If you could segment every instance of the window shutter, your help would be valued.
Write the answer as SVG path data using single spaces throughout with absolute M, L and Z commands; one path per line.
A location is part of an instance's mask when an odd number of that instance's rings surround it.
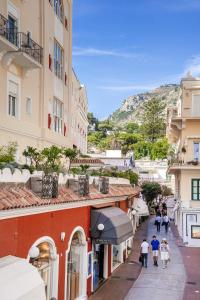
M 66 17 L 65 18 L 65 29 L 68 30 L 68 21 Z
M 67 128 L 65 122 L 64 124 L 64 136 L 66 136 L 66 134 Z
M 49 112 L 48 117 L 48 129 L 51 129 L 51 114 Z
M 52 58 L 50 53 L 49 56 L 49 69 L 52 70 Z
M 192 106 L 192 116 L 196 117 L 195 116 L 199 117 L 200 115 L 200 95 L 193 95 Z

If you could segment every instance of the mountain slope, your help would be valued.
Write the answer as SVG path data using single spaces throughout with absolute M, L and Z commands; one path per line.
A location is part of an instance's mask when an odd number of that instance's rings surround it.
M 166 103 L 166 107 L 168 107 L 172 105 L 176 105 L 178 99 L 179 99 L 181 92 L 180 86 L 175 84 L 168 84 L 159 87 L 154 90 L 144 93 L 136 94 L 138 95 L 131 96 L 124 100 L 120 108 L 114 112 L 113 113 L 109 118 L 114 124 L 119 125 L 124 125 L 130 122 L 133 122 L 140 123 L 140 116 L 141 106 L 144 102 L 148 101 L 153 98 L 157 98 Z

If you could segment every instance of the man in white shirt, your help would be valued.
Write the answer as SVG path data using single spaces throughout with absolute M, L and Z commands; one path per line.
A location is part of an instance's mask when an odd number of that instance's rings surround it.
M 142 266 L 146 267 L 147 268 L 148 255 L 149 251 L 149 245 L 147 241 L 145 240 L 147 239 L 143 239 L 143 241 L 141 245 L 141 249 L 140 252 L 142 256 Z
M 167 233 L 168 232 L 169 222 L 169 218 L 166 214 L 163 218 L 163 222 L 165 227 L 165 232 Z

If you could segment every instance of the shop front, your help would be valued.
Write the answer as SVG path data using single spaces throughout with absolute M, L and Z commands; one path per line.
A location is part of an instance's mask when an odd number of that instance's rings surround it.
M 72 234 L 70 241 L 70 245 L 66 256 L 67 260 L 66 275 L 66 300 L 79 300 L 86 299 L 86 282 L 87 278 L 86 274 L 87 270 L 87 245 L 86 241 L 85 234 L 82 228 L 77 228 Z
M 93 292 L 107 279 L 108 275 L 122 263 L 127 259 L 130 250 L 132 246 L 132 239 L 133 233 L 132 224 L 130 219 L 124 211 L 117 207 L 106 207 L 108 208 L 94 209 L 91 210 L 91 234 L 93 245 Z

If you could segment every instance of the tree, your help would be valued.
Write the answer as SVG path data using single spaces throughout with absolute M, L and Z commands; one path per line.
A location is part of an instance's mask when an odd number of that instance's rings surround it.
M 98 129 L 99 120 L 95 117 L 94 117 L 93 113 L 89 112 L 88 112 L 87 116 L 89 125 L 94 125 L 95 123 L 95 131 L 99 130 Z
M 152 145 L 150 142 L 146 141 L 140 141 L 136 143 L 137 144 L 132 145 L 132 149 L 134 150 L 134 155 L 135 159 L 139 159 L 150 156 Z
M 131 122 L 127 124 L 125 128 L 128 134 L 129 133 L 139 133 L 139 128 L 140 128 L 138 124 L 133 122 Z
M 62 152 L 66 159 L 67 157 L 69 160 L 69 170 L 71 166 L 71 161 L 75 159 L 77 157 L 78 153 L 76 149 L 66 148 L 65 147 L 62 151 Z
M 165 185 L 162 185 L 161 190 L 162 188 L 162 196 L 166 197 L 172 195 L 173 193 L 171 188 Z
M 170 146 L 168 142 L 167 138 L 163 138 L 161 139 L 160 139 L 153 144 L 152 147 L 150 155 L 150 157 L 152 160 L 159 159 L 166 159 L 170 148 Z
M 162 190 L 160 184 L 156 182 L 144 182 L 142 185 L 142 193 L 145 199 L 149 206 L 150 205 L 151 205 L 153 200 L 156 198 L 157 198 L 158 195 L 162 193 Z
M 28 146 L 26 150 L 23 151 L 23 154 L 25 157 L 30 159 L 30 165 L 36 169 L 39 169 L 39 167 L 42 161 L 42 157 L 41 152 L 37 150 L 37 149 L 30 146 Z
M 146 139 L 150 141 L 150 142 L 154 142 L 159 138 L 163 137 L 165 133 L 165 123 L 164 110 L 166 105 L 159 99 L 152 98 L 150 101 L 144 103 L 142 107 L 141 117 L 142 121 L 142 124 L 141 129 Z

